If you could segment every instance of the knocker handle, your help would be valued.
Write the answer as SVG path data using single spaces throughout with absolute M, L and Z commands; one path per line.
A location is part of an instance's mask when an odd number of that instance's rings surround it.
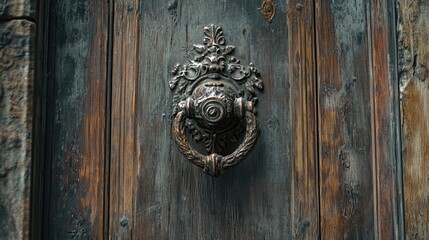
M 252 151 L 256 143 L 259 132 L 258 126 L 255 114 L 250 111 L 245 111 L 246 129 L 244 140 L 242 142 L 234 152 L 228 155 L 224 156 L 215 153 L 208 155 L 204 155 L 193 149 L 190 145 L 186 137 L 185 121 L 187 116 L 185 111 L 180 111 L 173 120 L 172 127 L 172 131 L 173 137 L 180 150 L 189 161 L 202 168 L 205 173 L 215 177 L 222 175 L 228 168 L 238 164 Z

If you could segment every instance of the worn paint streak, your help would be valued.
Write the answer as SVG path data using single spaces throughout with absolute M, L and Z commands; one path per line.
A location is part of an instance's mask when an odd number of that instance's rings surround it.
M 106 102 L 107 30 L 107 3 L 103 1 L 88 1 L 82 0 L 73 2 L 63 1 L 52 2 L 50 6 L 50 33 L 48 39 L 50 45 L 48 70 L 50 74 L 48 85 L 48 106 L 47 139 L 48 159 L 46 163 L 47 181 L 50 185 L 45 194 L 44 231 L 43 238 L 68 239 L 84 238 L 99 239 L 103 237 L 104 179 Z
M 103 222 L 102 218 L 103 214 L 103 204 L 104 180 L 105 142 L 105 133 L 106 111 L 107 107 L 106 102 L 106 93 L 107 40 L 107 14 L 105 14 L 107 8 L 107 4 L 100 5 L 96 2 L 92 2 L 88 6 L 88 11 L 92 12 L 96 17 L 90 23 L 94 25 L 95 33 L 91 38 L 89 60 L 89 65 L 87 74 L 87 78 L 89 82 L 88 91 L 86 96 L 87 100 L 85 106 L 87 114 L 84 119 L 84 135 L 83 139 L 84 145 L 84 151 L 83 160 L 86 164 L 80 171 L 80 176 L 83 181 L 89 184 L 88 194 L 85 198 L 81 199 L 81 207 L 91 209 L 90 218 L 91 223 L 97 222 L 91 230 L 91 236 L 98 238 L 102 238 L 103 234 Z

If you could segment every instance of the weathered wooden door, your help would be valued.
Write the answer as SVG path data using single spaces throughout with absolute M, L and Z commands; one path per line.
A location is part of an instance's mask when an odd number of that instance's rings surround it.
M 170 0 L 59 0 L 46 2 L 45 54 L 46 58 L 46 133 L 40 161 L 41 175 L 40 208 L 34 210 L 34 216 L 41 216 L 43 221 L 33 223 L 33 234 L 44 239 L 84 239 L 88 238 L 137 239 L 401 239 L 403 235 L 400 159 L 398 145 L 398 119 L 394 8 L 394 3 L 389 1 L 261 0 L 216 0 L 194 1 Z M 192 44 L 203 44 L 203 28 L 211 24 L 222 26 L 225 43 L 236 46 L 232 53 L 244 66 L 252 63 L 257 67 L 264 85 L 264 90 L 258 93 L 257 116 L 260 132 L 255 148 L 244 161 L 217 178 L 206 175 L 182 155 L 172 137 L 173 94 L 169 86 L 176 63 L 185 64 L 197 54 Z

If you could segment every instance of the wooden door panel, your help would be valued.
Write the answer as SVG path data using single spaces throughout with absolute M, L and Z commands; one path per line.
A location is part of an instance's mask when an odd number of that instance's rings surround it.
M 48 65 L 46 133 L 43 237 L 56 239 L 91 238 L 132 239 L 400 239 L 403 235 L 400 163 L 398 125 L 398 99 L 394 23 L 395 19 L 394 6 L 386 1 L 303 1 L 239 0 L 235 1 L 123 0 L 81 0 L 70 3 L 62 0 L 49 2 Z M 228 170 L 224 176 L 213 179 L 185 159 L 171 137 L 172 93 L 168 85 L 173 67 L 178 63 L 186 63 L 193 55 L 193 44 L 203 43 L 203 27 L 211 24 L 222 26 L 226 43 L 236 46 L 233 54 L 245 65 L 252 62 L 259 69 L 265 88 L 258 96 L 257 117 L 261 132 L 255 149 L 242 163 Z M 262 2 L 274 4 L 274 10 L 262 7 Z
M 293 236 L 306 236 L 312 238 L 318 234 L 317 190 L 314 147 L 302 152 L 306 145 L 316 146 L 312 136 L 315 126 L 314 103 L 314 84 L 312 71 L 306 71 L 304 67 L 313 68 L 312 2 L 305 3 L 305 9 L 286 11 L 287 2 L 276 3 L 275 16 L 270 24 L 258 11 L 261 1 L 232 1 L 228 2 L 210 1 L 203 2 L 156 1 L 127 2 L 117 1 L 115 11 L 121 20 L 115 22 L 113 59 L 121 59 L 118 66 L 113 68 L 113 80 L 112 97 L 112 132 L 121 131 L 122 137 L 111 139 L 119 145 L 112 146 L 111 191 L 110 196 L 112 213 L 110 220 L 111 237 L 139 238 L 212 239 L 287 239 Z M 261 132 L 256 148 L 250 157 L 218 179 L 213 179 L 185 160 L 172 140 L 170 131 L 172 94 L 168 86 L 170 71 L 176 63 L 188 61 L 194 43 L 202 43 L 203 27 L 214 22 L 223 28 L 227 44 L 236 45 L 235 55 L 244 63 L 254 62 L 262 74 L 266 86 L 257 106 Z M 130 46 L 138 52 L 139 70 L 136 78 L 135 55 Z M 288 26 L 294 22 L 293 39 Z M 139 39 L 138 46 L 130 39 Z M 294 57 L 293 63 L 289 60 L 292 53 Z M 135 26 L 136 22 L 140 23 L 140 29 Z M 124 19 L 129 20 L 127 25 L 123 23 Z

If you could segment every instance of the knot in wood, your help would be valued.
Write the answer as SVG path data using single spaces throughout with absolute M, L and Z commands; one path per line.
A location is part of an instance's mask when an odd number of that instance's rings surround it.
M 275 12 L 275 6 L 272 0 L 264 0 L 262 3 L 260 8 L 259 9 L 261 13 L 267 21 L 271 22 L 272 18 L 273 19 Z

